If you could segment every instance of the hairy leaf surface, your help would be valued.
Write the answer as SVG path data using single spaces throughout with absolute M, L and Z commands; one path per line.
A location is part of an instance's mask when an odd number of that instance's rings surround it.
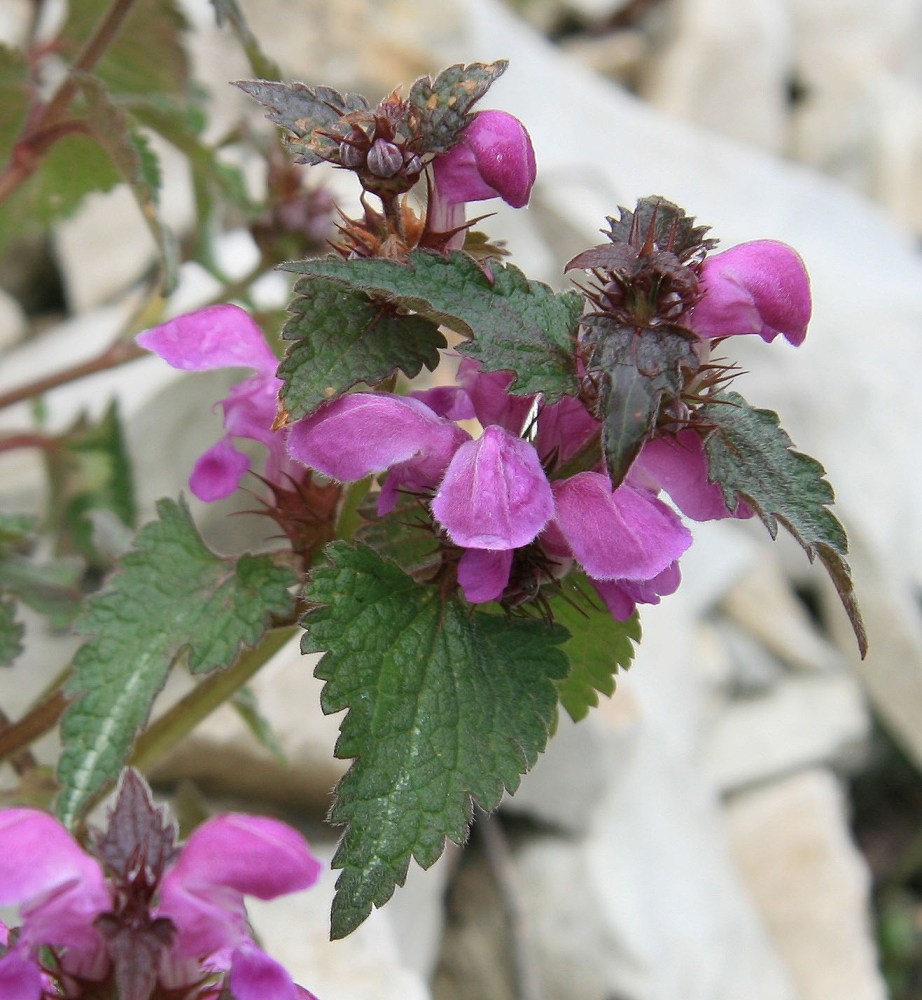
M 470 612 L 470 607 L 454 597 L 444 597 L 437 587 L 418 585 L 397 566 L 366 547 L 336 543 L 328 549 L 331 563 L 316 570 L 307 597 L 320 605 L 305 618 L 304 652 L 327 651 L 315 673 L 326 682 L 321 703 L 327 714 L 348 709 L 336 749 L 337 757 L 356 759 L 339 784 L 331 822 L 348 825 L 332 865 L 342 869 L 333 906 L 332 933 L 335 939 L 350 933 L 405 880 L 410 858 L 427 868 L 441 855 L 446 837 L 461 843 L 472 818 L 472 799 L 488 810 L 496 806 L 505 789 L 513 790 L 544 748 L 555 718 L 557 695 L 554 683 L 566 674 L 566 658 L 557 646 L 568 637 L 564 629 L 541 622 Z
M 834 494 L 820 462 L 794 450 L 790 437 L 779 425 L 779 418 L 773 411 L 751 408 L 740 394 L 729 391 L 716 395 L 713 402 L 701 408 L 700 416 L 715 428 L 705 442 L 710 478 L 722 488 L 727 505 L 733 511 L 741 498 L 751 505 L 774 538 L 777 534 L 779 522 L 785 526 L 804 549 L 811 561 L 818 556 L 834 583 L 853 627 L 862 656 L 867 650 L 867 641 L 847 562 L 847 538 L 844 528 L 828 507 L 834 502 Z
M 79 630 L 92 637 L 75 655 L 70 693 L 77 696 L 62 720 L 63 750 L 59 766 L 60 796 L 57 809 L 62 820 L 71 825 L 94 793 L 118 772 L 175 659 L 184 652 L 191 672 L 202 673 L 231 665 L 243 647 L 255 645 L 267 629 L 270 617 L 291 615 L 293 602 L 288 590 L 296 581 L 290 570 L 277 566 L 270 555 L 243 555 L 238 559 L 222 558 L 205 547 L 184 504 L 162 499 L 158 504 L 159 520 L 144 526 L 106 589 L 90 599 Z
M 510 389 L 514 394 L 544 393 L 550 403 L 579 391 L 574 350 L 576 330 L 582 306 L 581 296 L 571 292 L 556 293 L 545 284 L 527 279 L 515 266 L 490 262 L 488 275 L 470 256 L 457 251 L 447 257 L 426 251 L 413 251 L 406 263 L 382 259 L 345 260 L 333 257 L 286 262 L 281 269 L 315 278 L 324 278 L 366 293 L 374 300 L 391 303 L 431 321 L 441 323 L 471 340 L 458 348 L 461 352 L 479 361 L 486 371 L 512 370 L 517 376 Z
M 440 361 L 439 349 L 448 346 L 436 323 L 423 317 L 401 313 L 391 303 L 373 300 L 361 290 L 352 290 L 336 282 L 301 279 L 295 287 L 296 296 L 290 306 L 290 314 L 283 330 L 283 339 L 293 341 L 277 372 L 284 384 L 280 397 L 292 420 L 304 416 L 323 402 L 337 397 L 359 382 L 376 384 L 400 370 L 412 379 L 424 368 L 434 370 Z

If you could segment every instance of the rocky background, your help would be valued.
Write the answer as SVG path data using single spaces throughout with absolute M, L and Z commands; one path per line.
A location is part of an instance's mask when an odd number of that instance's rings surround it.
M 852 563 L 872 648 L 863 664 L 825 578 L 787 537 L 773 544 L 759 525 L 733 522 L 697 526 L 680 593 L 643 613 L 644 643 L 614 697 L 576 727 L 564 719 L 547 752 L 495 819 L 478 822 L 470 847 L 450 850 L 430 872 L 411 870 L 407 885 L 351 938 L 327 941 L 332 875 L 319 890 L 253 908 L 254 922 L 270 950 L 323 1000 L 865 1000 L 922 998 L 922 671 L 921 396 L 916 385 L 922 357 L 922 1 L 911 0 L 551 0 L 427 2 L 420 0 L 251 0 L 241 3 L 258 38 L 291 78 L 378 94 L 454 61 L 511 59 L 489 102 L 522 117 L 535 139 L 540 174 L 528 212 L 499 211 L 492 223 L 527 274 L 562 286 L 561 263 L 596 239 L 606 215 L 646 194 L 663 194 L 711 225 L 725 245 L 768 236 L 800 250 L 812 275 L 816 314 L 805 346 L 739 344 L 746 398 L 779 411 L 797 446 L 825 463 L 852 546 Z M 149 237 L 131 200 L 117 192 L 95 198 L 49 237 L 46 256 L 4 265 L 0 303 L 1 384 L 96 353 L 131 312 L 133 290 L 153 257 Z M 229 707 L 217 712 L 152 775 L 181 801 L 276 811 L 301 824 L 321 852 L 331 856 L 335 839 L 320 823 L 341 765 L 332 758 L 338 720 L 321 716 L 312 666 L 294 646 L 284 649 L 252 685 L 285 759 L 271 753 Z M 122 401 L 146 512 L 160 495 L 178 495 L 193 460 L 216 436 L 216 380 L 187 381 L 152 358 L 48 395 L 48 421 L 65 427 L 80 408 L 100 409 L 113 393 Z M 216 28 L 207 0 L 187 0 L 198 76 L 213 88 L 216 130 L 242 118 L 259 128 L 260 112 L 223 82 L 249 75 L 238 47 Z M 69 657 L 64 640 L 38 633 L 13 682 L 0 674 L 0 703 L 14 717 Z M 17 451 L 0 462 L 3 503 L 23 505 L 43 490 L 41 465 Z M 192 199 L 180 160 L 165 149 L 168 215 L 180 229 L 192 220 Z M 246 273 L 255 252 L 246 232 L 230 232 L 221 243 L 229 273 Z M 177 312 L 207 298 L 211 280 L 188 266 L 174 305 Z M 212 543 L 232 545 L 226 512 L 195 507 Z M 8 0 L 0 8 L 0 36 L 15 37 L 29 4 Z M 259 540 L 263 525 L 235 517 L 233 529 Z M 24 411 L 2 413 L 2 428 L 21 426 Z M 266 301 L 283 301 L 284 285 L 266 283 Z M 182 693 L 176 681 L 163 704 Z

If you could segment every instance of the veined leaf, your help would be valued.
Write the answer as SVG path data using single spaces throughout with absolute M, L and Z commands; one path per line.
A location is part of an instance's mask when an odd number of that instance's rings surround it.
M 751 505 L 766 526 L 771 536 L 776 538 L 779 522 L 787 528 L 803 548 L 811 561 L 818 556 L 832 579 L 851 622 L 862 656 L 867 652 L 867 640 L 853 587 L 850 570 L 846 561 L 847 539 L 844 527 L 827 507 L 834 502 L 834 491 L 824 477 L 825 471 L 819 461 L 793 450 L 792 440 L 779 425 L 779 418 L 773 411 L 751 408 L 743 397 L 731 390 L 713 396 L 714 401 L 700 408 L 700 417 L 714 428 L 705 443 L 709 466 L 709 477 L 721 487 L 728 507 L 733 511 L 741 498 Z
M 591 601 L 596 596 L 590 583 L 581 574 L 570 574 L 563 583 L 561 593 L 550 600 L 554 620 L 565 627 L 571 635 L 562 648 L 570 662 L 570 671 L 566 678 L 557 682 L 560 702 L 574 721 L 581 721 L 598 702 L 598 692 L 610 697 L 615 691 L 614 675 L 621 669 L 629 669 L 635 653 L 634 647 L 641 639 L 640 619 L 636 612 L 626 621 L 617 621 L 599 600 Z
M 193 674 L 231 666 L 243 646 L 253 647 L 265 632 L 272 616 L 288 617 L 294 608 L 289 589 L 297 580 L 292 572 L 275 564 L 271 555 L 245 555 L 236 560 L 217 556 L 204 545 L 184 504 L 162 499 L 158 504 L 159 520 L 146 525 L 137 535 L 135 548 L 122 559 L 120 568 L 105 590 L 90 599 L 78 630 L 92 637 L 75 655 L 70 693 L 77 696 L 62 720 L 63 747 L 58 773 L 62 788 L 57 811 L 64 822 L 72 824 L 96 791 L 118 772 L 174 661 L 183 653 Z
M 280 268 L 316 279 L 327 279 L 366 293 L 374 300 L 390 303 L 473 339 L 459 347 L 460 352 L 478 360 L 487 371 L 512 370 L 517 376 L 510 389 L 515 395 L 543 392 L 550 403 L 579 391 L 575 355 L 576 330 L 583 302 L 575 292 L 555 293 L 545 284 L 527 279 L 515 266 L 490 262 L 488 275 L 470 256 L 456 251 L 447 257 L 426 251 L 413 251 L 406 263 L 382 259 L 347 260 L 331 257 L 288 262 Z
M 421 148 L 430 153 L 442 153 L 453 145 L 461 131 L 472 119 L 471 109 L 509 65 L 505 59 L 490 64 L 474 63 L 469 65 L 457 64 L 442 71 L 434 78 L 427 76 L 421 77 L 411 86 L 407 101 L 417 109 L 420 121 Z
M 293 342 L 279 368 L 278 375 L 284 382 L 281 399 L 292 419 L 297 419 L 362 381 L 374 385 L 401 369 L 409 378 L 417 376 L 423 367 L 433 371 L 439 363 L 439 349 L 448 346 L 436 323 L 424 318 L 401 313 L 390 303 L 372 300 L 362 291 L 351 290 L 336 282 L 302 279 L 296 286 L 289 317 L 283 329 L 283 338 Z
M 567 637 L 565 630 L 536 620 L 514 619 L 475 612 L 455 597 L 444 597 L 436 586 L 418 585 L 396 565 L 366 547 L 335 543 L 327 549 L 331 565 L 315 569 L 307 597 L 320 605 L 305 618 L 304 652 L 327 651 L 315 672 L 325 683 L 321 705 L 328 714 L 348 709 L 336 748 L 337 756 L 356 759 L 337 787 L 331 822 L 348 825 L 332 865 L 342 869 L 332 911 L 332 936 L 339 939 L 352 931 L 404 881 L 411 856 L 427 868 L 441 855 L 446 837 L 460 843 L 465 838 L 475 801 L 488 811 L 497 805 L 504 789 L 513 790 L 544 748 L 556 716 L 557 693 L 553 683 L 566 675 L 566 658 L 558 647 Z

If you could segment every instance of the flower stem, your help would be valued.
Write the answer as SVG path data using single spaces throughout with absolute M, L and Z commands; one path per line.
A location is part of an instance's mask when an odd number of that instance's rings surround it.
M 290 626 L 268 632 L 258 646 L 244 652 L 230 669 L 215 672 L 193 689 L 147 729 L 138 739 L 128 763 L 142 771 L 149 768 L 205 718 L 227 701 L 255 675 L 260 668 L 296 634 L 297 628 Z
M 11 159 L 0 175 L 0 203 L 13 194 L 36 170 L 49 143 L 36 143 L 41 137 L 55 134 L 80 86 L 79 77 L 92 71 L 112 43 L 137 0 L 113 0 L 112 4 L 75 60 L 68 74 L 49 101 L 27 125 L 17 139 Z

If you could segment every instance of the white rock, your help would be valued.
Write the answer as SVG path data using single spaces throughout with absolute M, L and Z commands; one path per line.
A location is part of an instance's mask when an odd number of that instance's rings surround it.
M 336 874 L 328 869 L 318 883 L 309 890 L 267 902 L 248 899 L 247 908 L 255 929 L 271 955 L 285 966 L 296 981 L 324 1000 L 430 1000 L 431 995 L 424 978 L 404 961 L 398 931 L 387 908 L 373 912 L 362 926 L 344 940 L 329 941 L 329 914 Z
M 0 288 L 0 350 L 7 350 L 17 344 L 25 337 L 28 327 L 27 319 L 23 310 L 16 299 Z
M 666 38 L 652 49 L 640 76 L 639 94 L 659 109 L 733 138 L 777 153 L 785 148 L 787 141 L 787 91 L 792 64 L 790 16 L 785 6 L 772 0 L 736 0 L 730 17 L 724 0 L 677 0 L 664 9 Z
M 869 880 L 867 870 L 848 834 L 843 799 L 836 780 L 826 771 L 812 770 L 732 798 L 727 805 L 726 823 L 731 849 L 793 983 L 799 1000 L 828 1000 L 834 996 L 854 1000 L 883 1000 L 887 993 L 878 968 L 869 925 Z
M 866 748 L 870 722 L 865 700 L 855 678 L 845 672 L 835 675 L 789 677 L 762 694 L 725 701 L 714 713 L 702 737 L 701 762 L 704 772 L 716 788 L 727 791 L 782 775 L 806 766 L 829 763 L 851 771 L 862 761 Z

